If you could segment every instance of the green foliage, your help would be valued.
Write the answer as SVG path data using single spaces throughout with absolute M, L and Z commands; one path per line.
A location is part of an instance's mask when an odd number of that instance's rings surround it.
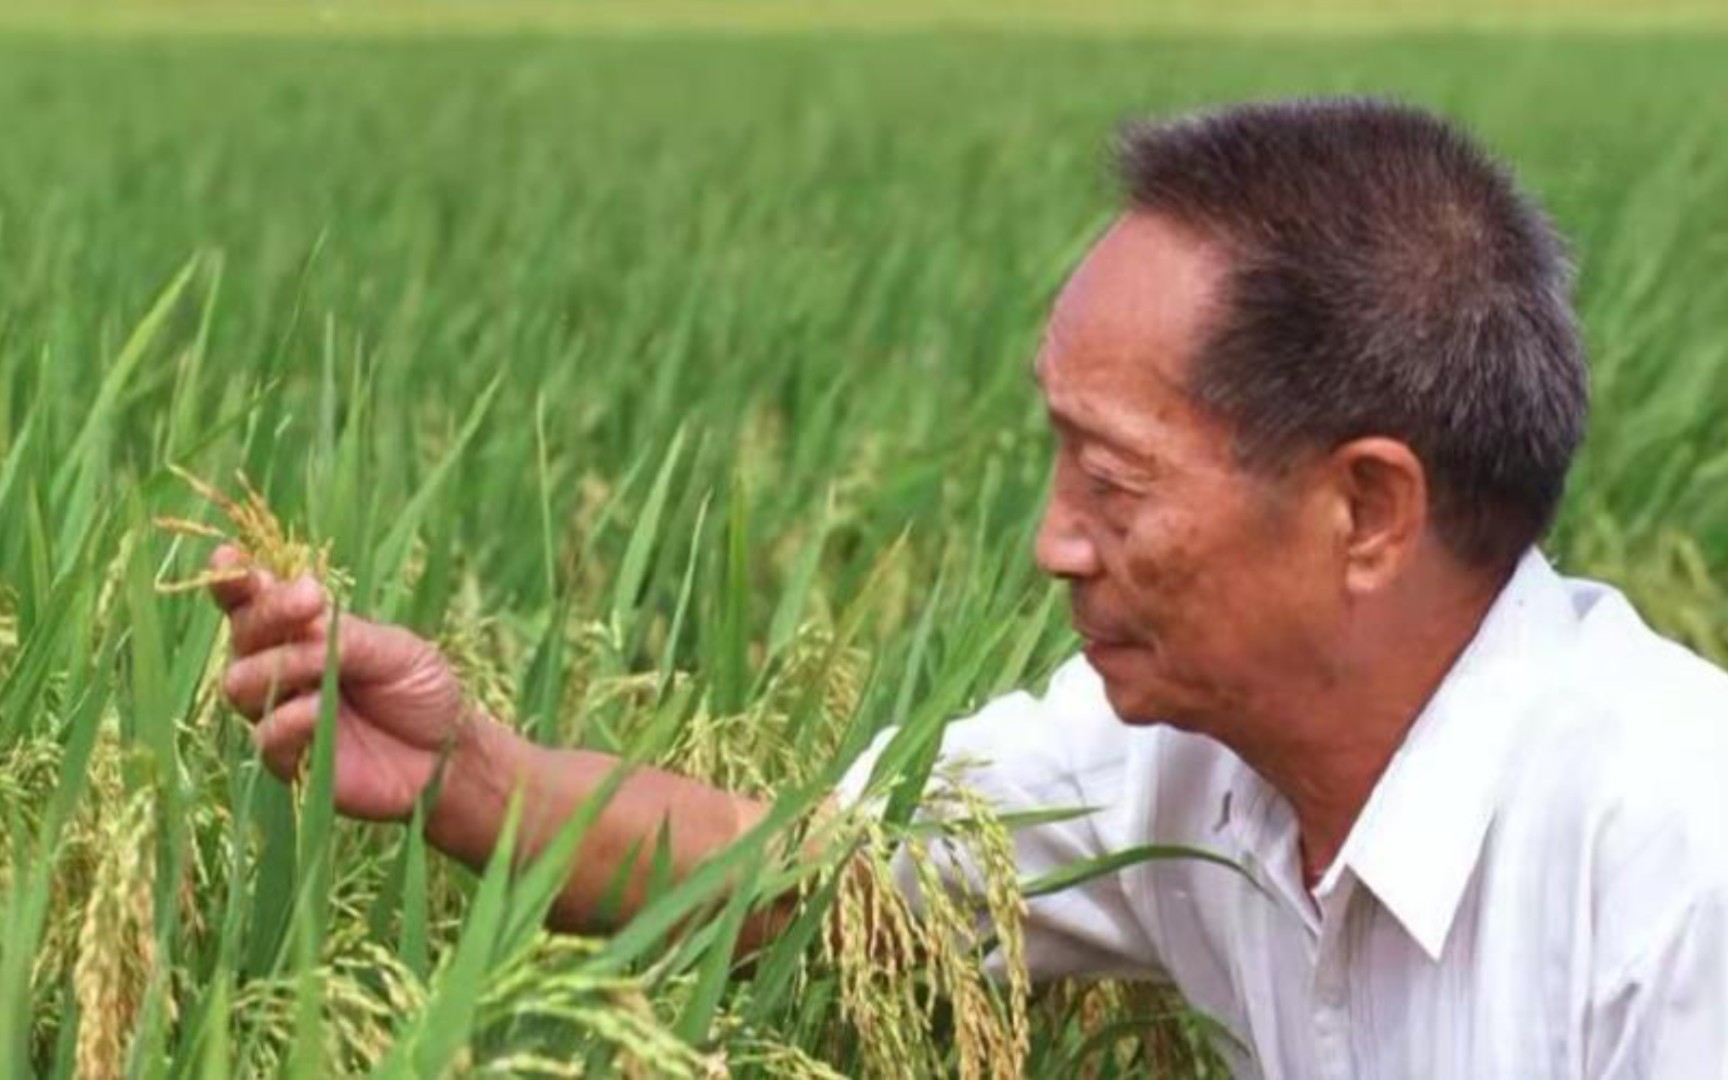
M 1459 115 L 1505 153 L 1575 239 L 1596 373 L 1596 421 L 1553 547 L 1566 569 L 1623 582 L 1653 621 L 1718 659 L 1728 657 L 1728 457 L 1722 237 L 1728 236 L 1728 157 L 1708 124 L 1728 88 L 1720 41 L 1431 37 L 1356 40 L 688 37 L 642 39 L 0 41 L 0 591 L 0 1071 L 148 1075 L 368 1072 L 828 1075 L 910 1068 L 977 1073 L 1019 1056 L 1034 1075 L 1206 1074 L 1203 1024 L 1127 986 L 1018 990 L 983 982 L 958 909 L 911 929 L 886 894 L 835 872 L 854 849 L 954 842 L 908 828 L 941 724 L 1011 685 L 1036 682 L 1071 648 L 1059 595 L 1035 575 L 1029 555 L 1049 446 L 1026 370 L 1051 290 L 1112 206 L 1101 148 L 1117 119 L 1206 101 L 1301 91 L 1393 91 Z M 414 832 L 331 820 L 326 756 L 297 795 L 262 773 L 213 682 L 226 648 L 208 603 L 151 589 L 199 571 L 208 543 L 150 528 L 152 516 L 211 520 L 169 464 L 215 479 L 241 469 L 353 579 L 347 603 L 438 638 L 492 711 L 552 742 L 602 747 L 768 796 L 776 806 L 764 827 L 659 899 L 614 940 L 550 939 L 537 924 L 586 822 L 579 817 L 546 862 L 513 874 L 503 856 L 478 880 L 430 853 Z M 813 824 L 810 811 L 870 735 L 904 724 L 879 773 L 886 822 Z M 1016 897 L 1001 887 L 1002 827 L 971 807 L 954 824 L 998 871 L 975 898 L 1010 953 Z M 822 933 L 831 909 L 939 953 L 929 965 L 892 965 Z M 744 965 L 732 950 L 747 911 L 788 887 L 806 902 L 785 934 Z M 1170 851 L 1149 848 L 1033 884 L 1046 890 Z M 813 828 L 823 855 L 793 858 Z

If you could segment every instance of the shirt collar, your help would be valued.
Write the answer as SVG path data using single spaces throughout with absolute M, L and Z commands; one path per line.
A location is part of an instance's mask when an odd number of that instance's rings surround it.
M 1326 895 L 1346 866 L 1366 885 L 1432 959 L 1438 960 L 1460 901 L 1472 875 L 1523 729 L 1522 717 L 1555 669 L 1548 655 L 1576 633 L 1577 618 L 1563 581 L 1534 547 L 1524 555 L 1471 640 L 1413 724 L 1379 781 L 1317 892 Z
M 1536 548 L 1527 550 L 1470 641 L 1412 725 L 1315 892 L 1320 899 L 1331 894 L 1346 867 L 1371 890 L 1431 959 L 1438 960 L 1499 802 L 1501 787 L 1518 745 L 1521 711 L 1541 691 L 1543 675 L 1554 667 L 1542 659 L 1576 632 L 1577 618 L 1564 583 Z M 1295 845 L 1295 821 L 1282 797 L 1244 763 L 1231 787 L 1237 836 L 1246 848 L 1274 857 L 1269 848 Z M 1300 889 L 1300 872 L 1292 849 L 1288 854 L 1294 889 Z

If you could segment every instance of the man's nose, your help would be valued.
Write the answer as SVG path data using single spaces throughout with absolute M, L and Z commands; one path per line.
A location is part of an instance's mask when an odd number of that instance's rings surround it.
M 1054 577 L 1068 579 L 1090 577 L 1098 571 L 1098 553 L 1078 518 L 1064 506 L 1060 498 L 1052 496 L 1046 507 L 1035 542 L 1035 557 L 1038 567 L 1044 572 Z

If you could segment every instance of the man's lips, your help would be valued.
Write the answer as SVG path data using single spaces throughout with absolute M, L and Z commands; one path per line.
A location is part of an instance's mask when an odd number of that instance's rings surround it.
M 1085 642 L 1088 648 L 1120 648 L 1130 643 L 1122 636 L 1094 629 L 1075 621 L 1074 628 Z
M 1101 674 L 1120 669 L 1121 663 L 1127 659 L 1128 647 L 1123 644 L 1087 638 L 1083 642 L 1081 653 L 1092 667 Z

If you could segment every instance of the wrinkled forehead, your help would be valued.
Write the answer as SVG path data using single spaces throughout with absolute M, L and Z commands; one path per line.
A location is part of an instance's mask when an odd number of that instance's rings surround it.
M 1149 410 L 1164 413 L 1192 406 L 1186 392 L 1190 364 L 1212 321 L 1226 265 L 1221 250 L 1189 230 L 1149 213 L 1135 211 L 1120 216 L 1094 245 L 1065 284 L 1052 308 L 1033 370 L 1053 416 L 1082 426 L 1114 416 L 1120 421 Z

